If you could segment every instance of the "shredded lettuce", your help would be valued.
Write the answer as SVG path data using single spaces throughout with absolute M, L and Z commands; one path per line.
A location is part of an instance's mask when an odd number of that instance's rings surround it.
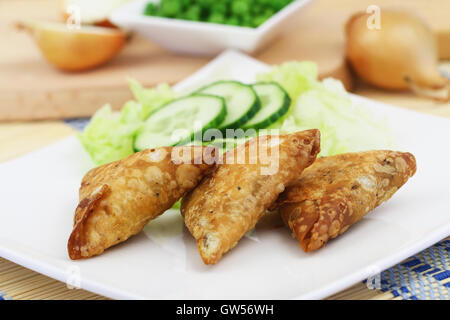
M 133 107 L 132 101 L 127 103 L 121 112 L 112 112 L 110 105 L 106 105 L 97 111 L 84 131 L 77 136 L 86 150 L 97 164 L 102 164 L 120 159 L 129 156 L 134 152 L 133 145 L 133 136 L 140 127 L 140 119 L 137 113 L 137 108 Z
M 155 88 L 145 89 L 135 80 L 129 79 L 131 89 L 137 101 L 128 101 L 119 112 L 112 111 L 110 105 L 106 105 L 97 111 L 87 126 L 82 133 L 78 134 L 78 138 L 95 163 L 99 165 L 124 158 L 134 153 L 134 149 L 133 144 L 136 133 L 141 128 L 149 114 L 175 97 L 174 91 L 166 84 L 159 85 Z
M 373 149 L 388 148 L 393 145 L 392 137 L 385 119 L 376 119 L 368 109 L 362 105 L 355 104 L 340 81 L 330 78 L 321 82 L 317 80 L 317 67 L 313 67 L 312 63 L 300 62 L 287 62 L 280 66 L 274 67 L 267 73 L 259 75 L 257 79 L 276 81 L 288 91 L 293 101 L 288 114 L 272 125 L 271 128 L 279 128 L 282 133 L 286 133 L 316 128 L 321 131 L 321 156 L 326 156 L 349 152 L 353 152 Z
M 318 80 L 318 68 L 314 62 L 305 62 L 287 62 L 272 68 L 267 72 L 257 75 L 257 81 L 274 81 L 279 83 L 290 95 L 292 103 L 287 114 L 271 125 L 268 129 L 280 129 L 281 133 L 285 133 L 316 128 L 321 131 L 321 155 L 325 156 L 348 152 L 385 148 L 393 146 L 391 135 L 385 119 L 376 119 L 364 105 L 357 105 L 344 88 L 340 81 L 333 79 Z M 97 164 L 102 164 L 124 158 L 134 153 L 133 143 L 136 135 L 150 114 L 177 96 L 168 84 L 161 84 L 153 88 L 144 88 L 135 79 L 128 79 L 130 87 L 135 99 L 126 103 L 120 112 L 114 112 L 108 104 L 98 110 L 87 127 L 78 137 L 85 148 Z
M 320 85 L 318 81 L 318 71 L 317 64 L 313 62 L 307 61 L 297 62 L 299 61 L 291 61 L 293 62 L 288 62 L 272 67 L 269 72 L 263 73 L 257 75 L 257 81 L 273 81 L 279 83 L 287 92 L 292 100 L 293 104 L 294 104 L 297 98 L 303 93 Z
M 140 115 L 141 119 L 145 120 L 151 113 L 161 106 L 165 104 L 174 99 L 175 95 L 174 91 L 172 89 L 168 84 L 164 83 L 158 85 L 154 88 L 145 88 L 138 82 L 132 78 L 128 78 L 129 85 L 132 92 L 136 100 L 141 104 L 140 111 Z

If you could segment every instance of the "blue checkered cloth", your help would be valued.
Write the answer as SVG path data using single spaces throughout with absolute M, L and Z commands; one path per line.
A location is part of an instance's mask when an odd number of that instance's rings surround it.
M 79 131 L 82 131 L 90 121 L 90 118 L 73 118 L 75 119 L 70 119 L 64 120 L 64 122 L 73 128 Z
M 450 249 L 450 240 L 446 239 L 393 267 L 382 272 L 375 281 L 378 281 L 378 285 L 367 286 L 386 292 L 390 292 L 395 297 L 400 297 L 411 300 L 424 299 L 434 299 L 449 300 L 450 280 L 450 257 L 449 253 Z M 89 118 L 83 118 L 79 119 L 72 119 L 64 121 L 69 125 L 78 130 L 82 130 L 89 122 Z M 3 296 L 0 292 L 0 301 Z M 373 282 L 372 277 L 369 281 Z M 364 283 L 368 284 L 366 279 Z
M 437 299 L 444 300 L 449 300 L 450 296 L 449 292 L 450 288 L 450 258 L 449 254 L 450 248 L 450 240 L 447 239 L 442 241 L 397 265 L 387 270 L 383 271 L 380 275 L 379 283 L 381 291 L 385 292 L 389 291 L 396 297 L 400 296 L 404 299 L 413 300 L 433 300 Z
M 7 297 L 6 298 L 6 294 L 2 292 L 0 292 L 0 300 L 11 300 L 11 298 Z

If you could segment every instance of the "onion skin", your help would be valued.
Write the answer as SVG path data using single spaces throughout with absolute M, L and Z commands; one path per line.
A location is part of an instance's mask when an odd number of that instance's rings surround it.
M 368 83 L 381 88 L 391 90 L 411 90 L 413 84 L 413 88 L 442 89 L 448 85 L 448 80 L 439 73 L 438 66 L 438 53 L 436 40 L 431 30 L 426 23 L 414 15 L 405 12 L 397 11 L 381 10 L 381 29 L 368 29 L 367 21 L 371 15 L 364 13 L 357 13 L 350 18 L 346 25 L 346 35 L 347 39 L 346 48 L 347 58 L 356 74 Z
M 126 42 L 126 34 L 118 29 L 105 28 L 101 27 L 81 27 L 80 29 L 72 30 L 68 29 L 65 24 L 42 22 L 22 22 L 17 24 L 18 28 L 28 31 L 35 40 L 43 55 L 51 64 L 60 69 L 66 71 L 82 71 L 94 68 L 107 62 L 118 54 Z

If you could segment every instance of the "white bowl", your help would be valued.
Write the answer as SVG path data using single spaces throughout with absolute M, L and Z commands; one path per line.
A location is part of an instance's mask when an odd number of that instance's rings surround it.
M 154 0 L 135 0 L 121 7 L 112 13 L 110 20 L 118 26 L 135 31 L 165 48 L 178 53 L 183 53 L 207 55 L 214 55 L 228 48 L 233 48 L 249 53 L 253 53 L 268 43 L 294 19 L 298 17 L 297 13 L 312 0 L 298 0 L 294 1 L 273 16 L 257 28 L 242 27 L 202 22 L 146 16 L 143 13 L 145 6 L 148 2 L 159 2 Z

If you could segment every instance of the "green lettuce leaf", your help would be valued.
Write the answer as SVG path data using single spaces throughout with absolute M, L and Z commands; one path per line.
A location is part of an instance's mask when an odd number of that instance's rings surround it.
M 145 120 L 150 114 L 161 106 L 167 103 L 175 98 L 175 94 L 171 87 L 168 84 L 164 83 L 158 85 L 154 88 L 145 88 L 138 82 L 132 78 L 128 78 L 129 85 L 132 92 L 136 100 L 141 104 L 140 115 L 141 119 Z
M 135 102 L 129 101 L 121 112 L 113 112 L 110 106 L 106 105 L 97 111 L 84 131 L 77 135 L 80 141 L 95 163 L 99 165 L 124 158 L 134 153 L 133 144 L 133 139 L 134 135 L 141 126 L 141 121 L 138 113 L 138 109 Z
M 112 111 L 110 106 L 106 105 L 97 111 L 82 133 L 78 134 L 78 138 L 95 163 L 99 165 L 121 159 L 127 157 L 135 152 L 133 145 L 135 136 L 144 123 L 145 119 L 154 111 L 175 97 L 174 91 L 166 84 L 161 84 L 155 88 L 145 89 L 135 80 L 129 79 L 131 89 L 137 101 L 128 101 L 119 112 Z
M 289 62 L 272 68 L 270 72 L 258 76 L 258 79 L 276 81 L 287 90 L 293 100 L 289 112 L 282 118 L 271 126 L 271 128 L 278 128 L 282 133 L 286 133 L 316 128 L 321 131 L 321 156 L 326 156 L 349 152 L 354 152 L 366 150 L 388 148 L 394 146 L 392 136 L 385 119 L 378 119 L 363 105 L 355 104 L 340 81 L 330 78 L 321 82 L 317 80 L 317 69 L 309 63 Z
M 318 71 L 317 64 L 313 62 L 307 61 L 298 62 L 298 61 L 284 62 L 283 64 L 272 67 L 269 72 L 263 73 L 257 75 L 257 81 L 265 82 L 266 81 L 273 81 L 279 83 L 288 93 L 294 105 L 296 98 L 300 96 L 303 93 L 320 85 L 318 81 Z

